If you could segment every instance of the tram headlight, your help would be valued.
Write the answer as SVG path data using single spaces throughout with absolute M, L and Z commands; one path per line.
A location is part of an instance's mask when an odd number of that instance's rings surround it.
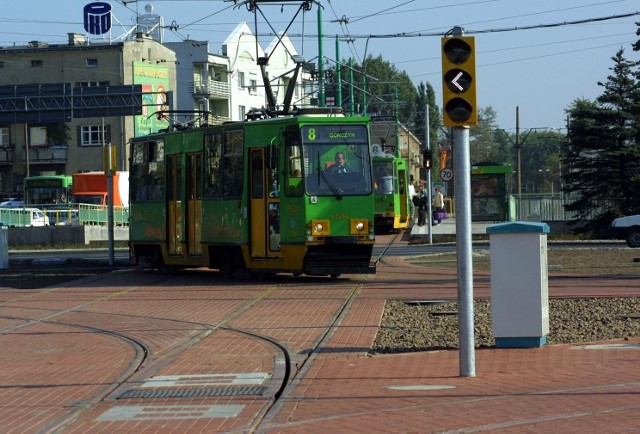
M 366 219 L 352 219 L 350 222 L 350 234 L 353 235 L 360 235 L 367 234 L 369 231 L 369 225 Z
M 330 235 L 330 224 L 329 220 L 319 219 L 313 219 L 310 226 L 311 236 L 326 236 Z

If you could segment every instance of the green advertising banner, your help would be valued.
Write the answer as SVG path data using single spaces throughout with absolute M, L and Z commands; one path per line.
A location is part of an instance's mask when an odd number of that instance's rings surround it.
M 142 116 L 135 116 L 134 127 L 134 132 L 135 136 L 146 135 L 168 127 L 169 123 L 166 117 L 158 118 L 154 112 L 170 109 L 166 104 L 167 100 L 166 92 L 169 86 L 169 68 L 165 66 L 152 65 L 142 62 L 133 62 L 133 83 L 142 85 L 142 90 L 143 94 L 142 101 Z

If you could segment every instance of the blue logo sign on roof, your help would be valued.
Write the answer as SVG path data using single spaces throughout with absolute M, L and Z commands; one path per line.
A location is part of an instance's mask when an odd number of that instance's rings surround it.
M 100 2 L 93 2 L 95 3 L 90 3 L 84 6 L 84 28 L 89 34 L 100 35 L 109 31 L 111 27 L 111 4 Z

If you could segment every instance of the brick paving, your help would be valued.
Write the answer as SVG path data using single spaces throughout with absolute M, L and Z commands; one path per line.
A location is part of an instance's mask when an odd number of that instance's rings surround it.
M 388 355 L 369 354 L 387 299 L 453 299 L 458 291 L 455 270 L 426 268 L 408 264 L 398 257 L 386 257 L 375 275 L 363 277 L 354 300 L 340 316 L 340 306 L 359 278 L 331 280 L 312 278 L 225 282 L 217 273 L 186 273 L 177 280 L 153 273 L 125 273 L 39 291 L 3 291 L 0 309 L 0 420 L 3 433 L 64 431 L 69 432 L 252 432 L 265 415 L 266 419 L 257 431 L 261 432 L 637 432 L 640 407 L 640 339 L 551 346 L 533 349 L 481 349 L 474 352 L 475 377 L 460 377 L 458 350 Z M 155 379 L 188 378 L 198 373 L 205 385 L 190 387 L 194 390 L 206 390 L 213 374 L 262 373 L 271 381 L 253 384 L 268 389 L 267 393 L 224 396 L 128 397 L 127 393 L 145 391 L 145 382 Z M 640 296 L 640 278 L 576 278 L 567 275 L 549 278 L 549 296 Z M 272 396 L 283 373 L 281 351 L 272 343 L 254 336 L 272 339 L 286 346 L 295 357 L 294 363 L 310 360 L 275 408 L 269 411 Z M 474 296 L 490 296 L 489 273 L 474 274 Z M 338 315 L 340 324 L 325 335 L 326 327 Z M 312 355 L 308 350 L 324 338 L 325 346 Z M 85 407 L 92 399 L 100 404 Z M 128 382 L 118 386 L 125 375 Z

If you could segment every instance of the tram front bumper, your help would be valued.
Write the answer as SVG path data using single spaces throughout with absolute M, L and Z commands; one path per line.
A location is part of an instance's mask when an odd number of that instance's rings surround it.
M 304 261 L 304 272 L 309 275 L 365 274 L 376 274 L 376 265 L 371 260 L 373 244 L 363 244 L 331 243 L 319 246 L 309 246 Z

